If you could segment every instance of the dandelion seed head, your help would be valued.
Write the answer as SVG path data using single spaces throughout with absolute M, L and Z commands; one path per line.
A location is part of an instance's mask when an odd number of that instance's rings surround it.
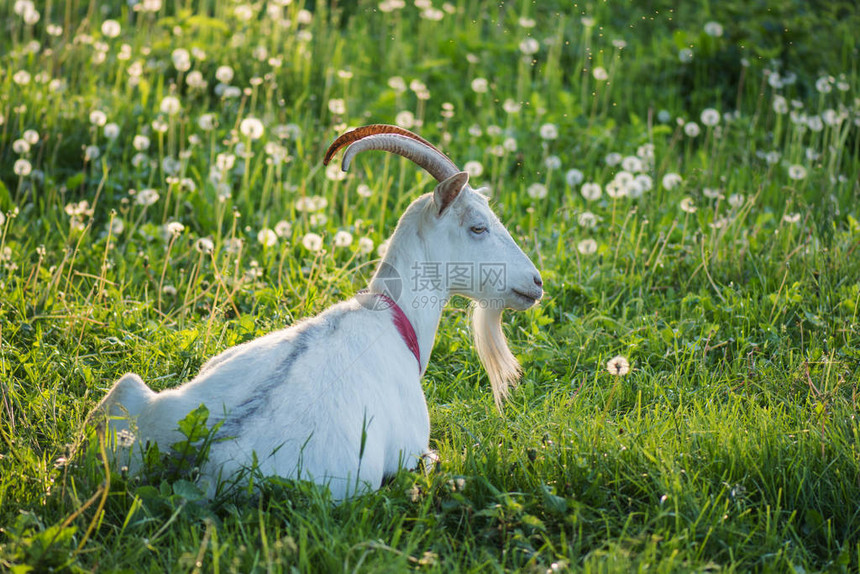
M 610 152 L 605 156 L 604 160 L 607 166 L 611 167 L 615 166 L 622 162 L 623 157 L 620 153 L 616 152 Z
M 342 230 L 336 233 L 333 239 L 334 246 L 340 248 L 347 247 L 353 243 L 353 235 L 346 231 Z
M 480 162 L 473 160 L 464 163 L 463 170 L 468 173 L 471 178 L 476 178 L 482 175 L 484 170 L 483 166 Z
M 407 86 L 404 80 L 401 76 L 393 76 L 389 78 L 387 83 L 389 87 L 398 93 L 402 93 L 407 90 Z
M 389 245 L 389 241 L 390 240 L 386 239 L 378 245 L 377 250 L 377 255 L 380 257 L 384 257 L 387 252 Z
M 277 243 L 278 239 L 278 234 L 271 229 L 267 228 L 263 228 L 258 232 L 257 237 L 257 242 L 266 247 L 272 247 Z
M 772 104 L 772 108 L 775 113 L 782 115 L 788 113 L 789 109 L 787 99 L 783 96 L 778 94 L 774 96 Z
M 99 110 L 93 110 L 89 115 L 89 119 L 91 124 L 101 127 L 105 125 L 107 121 L 107 116 L 103 111 Z
M 40 136 L 37 131 L 32 129 L 28 129 L 23 132 L 22 137 L 25 141 L 31 145 L 34 145 L 39 142 Z
M 527 189 L 527 193 L 530 198 L 539 200 L 547 197 L 548 191 L 545 185 L 541 183 L 532 183 Z
M 535 39 L 531 37 L 527 37 L 519 43 L 519 48 L 522 54 L 529 56 L 536 54 L 539 50 L 540 46 L 539 42 Z
M 347 176 L 347 172 L 343 171 L 340 166 L 334 163 L 330 163 L 326 168 L 325 173 L 327 179 L 331 181 L 341 181 L 345 180 Z
M 406 129 L 411 129 L 415 124 L 415 116 L 411 111 L 405 110 L 396 114 L 395 119 L 395 124 L 400 127 Z
M 345 100 L 341 98 L 333 98 L 328 101 L 328 108 L 331 113 L 337 115 L 344 115 L 346 112 L 346 107 Z
M 821 132 L 824 127 L 824 123 L 821 117 L 817 115 L 806 117 L 805 122 L 806 126 L 813 132 Z
M 617 376 L 624 376 L 630 372 L 630 362 L 623 356 L 618 356 L 614 357 L 607 362 L 606 367 L 607 371 L 612 375 Z
M 181 234 L 185 230 L 185 226 L 181 223 L 176 221 L 171 221 L 166 224 L 165 227 L 166 232 L 171 236 L 177 236 Z
M 159 107 L 160 111 L 170 116 L 178 114 L 181 110 L 181 104 L 178 98 L 174 96 L 165 96 L 162 100 Z
M 608 72 L 603 66 L 598 66 L 593 69 L 592 74 L 596 81 L 604 81 L 608 80 L 609 76 Z
M 215 76 L 217 80 L 223 84 L 230 84 L 234 77 L 234 71 L 232 67 L 225 65 L 221 65 L 216 69 Z
M 635 176 L 633 183 L 643 192 L 653 189 L 653 181 L 650 175 L 644 174 L 639 174 Z
M 304 234 L 302 239 L 302 243 L 303 247 L 309 251 L 314 252 L 318 252 L 322 248 L 323 242 L 322 237 L 318 234 L 311 232 Z
M 509 98 L 504 101 L 503 105 L 503 109 L 506 113 L 511 114 L 518 113 L 522 108 L 521 104 L 510 98 Z
M 561 160 L 558 156 L 554 155 L 550 155 L 545 159 L 544 163 L 546 168 L 551 171 L 560 169 L 562 164 Z
M 597 218 L 595 214 L 589 211 L 585 211 L 579 215 L 577 220 L 580 226 L 588 228 L 592 228 L 596 226 L 597 222 Z
M 683 197 L 679 203 L 680 209 L 686 213 L 691 214 L 696 212 L 697 209 L 691 197 Z
M 373 252 L 374 244 L 373 240 L 368 237 L 361 237 L 358 241 L 358 250 L 361 255 L 367 255 Z
M 713 127 L 719 124 L 721 117 L 720 112 L 713 108 L 706 108 L 701 112 L 700 116 L 700 120 L 702 124 L 709 127 Z
M 704 26 L 704 30 L 707 35 L 713 37 L 721 37 L 724 32 L 723 26 L 719 23 L 715 21 L 708 21 Z
M 621 162 L 621 167 L 626 171 L 633 173 L 637 173 L 644 170 L 644 163 L 639 157 L 635 156 L 625 156 Z
M 607 195 L 611 198 L 616 199 L 624 197 L 627 195 L 627 191 L 626 186 L 617 179 L 614 179 L 605 186 L 605 191 Z
M 158 201 L 160 197 L 158 191 L 152 188 L 147 188 L 138 192 L 135 196 L 135 204 L 146 207 L 152 205 Z
M 95 145 L 85 146 L 84 153 L 84 157 L 86 161 L 93 161 L 99 158 L 101 154 L 99 147 Z
M 21 177 L 25 177 L 29 175 L 32 171 L 32 165 L 29 160 L 22 158 L 15 161 L 13 165 L 13 171 L 17 176 Z
M 139 169 L 150 163 L 149 157 L 144 153 L 138 152 L 131 158 L 131 162 L 132 166 Z
M 557 139 L 559 134 L 558 129 L 556 125 L 552 123 L 545 123 L 539 128 L 540 137 L 545 140 L 553 140 Z
M 195 248 L 199 253 L 204 254 L 211 254 L 214 250 L 214 242 L 208 238 L 204 237 L 196 240 L 195 244 Z
M 816 80 L 815 86 L 817 91 L 823 94 L 831 93 L 832 87 L 833 78 L 829 76 L 822 76 Z
M 582 171 L 576 168 L 572 168 L 565 173 L 565 179 L 569 186 L 575 187 L 584 181 L 584 175 Z
M 115 139 L 119 136 L 120 132 L 120 128 L 118 124 L 112 122 L 104 125 L 104 133 L 105 137 L 111 140 Z
M 683 128 L 685 133 L 689 137 L 694 138 L 701 134 L 701 129 L 699 125 L 695 122 L 686 122 Z
M 264 132 L 264 127 L 262 122 L 256 118 L 251 117 L 241 120 L 239 128 L 241 134 L 252 140 L 257 140 L 261 138 Z
M 12 79 L 14 83 L 20 86 L 25 86 L 29 84 L 31 80 L 31 75 L 28 71 L 24 70 L 19 70 L 13 74 Z
M 19 155 L 23 155 L 29 153 L 31 147 L 30 143 L 26 140 L 22 138 L 14 141 L 12 145 L 13 152 Z
M 589 238 L 581 240 L 577 244 L 577 249 L 580 254 L 584 255 L 588 255 L 592 254 L 596 252 L 598 248 L 598 243 L 593 239 Z
M 121 429 L 116 435 L 117 446 L 121 448 L 130 448 L 134 443 L 136 439 L 135 435 L 131 431 L 127 429 Z
M 805 179 L 807 175 L 807 171 L 805 167 L 801 165 L 797 164 L 793 164 L 788 167 L 788 175 L 790 179 L 798 181 Z
M 587 182 L 582 185 L 580 192 L 583 198 L 588 201 L 593 201 L 597 200 L 601 197 L 602 193 L 602 189 L 599 183 L 591 182 Z
M 670 190 L 680 185 L 683 181 L 682 177 L 678 173 L 671 172 L 664 175 L 662 179 L 662 185 L 666 190 Z
M 292 225 L 289 221 L 282 220 L 277 222 L 274 228 L 274 230 L 278 237 L 283 238 L 289 238 L 292 234 Z

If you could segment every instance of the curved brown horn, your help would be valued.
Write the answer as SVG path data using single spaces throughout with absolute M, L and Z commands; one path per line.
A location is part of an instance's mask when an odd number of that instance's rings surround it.
M 414 139 L 426 145 L 441 154 L 442 152 L 425 139 L 410 131 L 393 125 L 381 124 L 373 124 L 354 129 L 341 135 L 331 144 L 326 153 L 323 160 L 323 165 L 327 166 L 335 154 L 342 148 L 349 145 L 354 142 L 372 135 L 394 133 Z
M 355 129 L 337 138 L 328 149 L 323 162 L 326 166 L 335 153 L 344 146 L 349 146 L 342 162 L 342 170 L 347 171 L 354 155 L 367 150 L 382 150 L 406 157 L 427 171 L 438 181 L 442 181 L 461 170 L 440 150 L 419 136 L 407 130 L 394 126 L 378 124 Z

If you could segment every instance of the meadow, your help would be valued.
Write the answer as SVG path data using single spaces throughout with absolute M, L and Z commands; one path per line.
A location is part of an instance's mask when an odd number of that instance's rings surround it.
M 122 2 L 8 0 L 0 9 L 0 571 L 239 572 L 512 571 L 545 572 L 713 571 L 834 572 L 860 569 L 860 136 L 860 10 L 850 1 L 605 2 L 426 0 L 321 1 L 147 0 Z M 363 154 L 348 174 L 321 164 L 326 147 L 343 130 L 368 123 L 393 123 L 417 132 L 441 148 L 491 194 L 493 207 L 543 275 L 546 297 L 529 312 L 505 314 L 506 334 L 525 374 L 499 413 L 470 338 L 467 301 L 455 298 L 444 313 L 424 384 L 439 463 L 429 475 L 404 471 L 380 490 L 335 506 L 325 491 L 306 484 L 273 478 L 205 502 L 190 467 L 135 478 L 102 463 L 100 440 L 84 419 L 119 376 L 135 371 L 157 390 L 180 385 L 216 353 L 314 314 L 364 288 L 401 212 L 434 181 L 406 160 L 380 153 Z

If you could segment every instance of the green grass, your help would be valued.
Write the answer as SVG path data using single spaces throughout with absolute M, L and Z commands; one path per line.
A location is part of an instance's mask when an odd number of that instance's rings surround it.
M 686 2 L 682 3 L 450 2 L 435 22 L 412 4 L 386 12 L 378 2 L 288 4 L 279 23 L 267 10 L 277 2 L 255 3 L 247 20 L 230 0 L 181 1 L 153 13 L 71 0 L 38 2 L 39 21 L 28 25 L 10 2 L 0 5 L 0 296 L 0 571 L 399 571 L 409 569 L 433 571 L 856 571 L 860 564 L 860 427 L 856 392 L 860 378 L 860 77 L 857 36 L 860 14 L 851 2 Z M 547 294 L 536 310 L 505 314 L 509 338 L 525 375 L 500 414 L 472 346 L 464 300 L 445 311 L 424 383 L 440 465 L 429 477 L 404 472 L 378 492 L 336 506 L 314 486 L 273 480 L 205 504 L 186 476 L 145 482 L 104 467 L 85 417 L 119 375 L 136 371 L 157 390 L 186 382 L 212 354 L 317 312 L 365 287 L 381 244 L 410 200 L 432 188 L 432 180 L 407 162 L 384 154 L 362 156 L 345 180 L 330 179 L 320 161 L 327 146 L 346 126 L 393 121 L 410 111 L 422 136 L 441 145 L 455 162 L 479 161 L 499 215 L 542 272 Z M 639 197 L 609 197 L 606 188 L 621 167 L 606 164 L 607 153 L 635 156 L 652 145 L 653 161 L 642 170 L 654 184 Z M 604 188 L 600 199 L 588 202 L 565 175 L 573 167 Z M 232 67 L 235 98 L 216 88 L 218 66 Z M 248 117 L 261 118 L 266 132 L 254 142 L 239 129 Z M 612 377 L 605 363 L 618 354 L 631 361 L 631 373 Z M 220 154 L 233 154 L 236 165 L 219 179 L 210 176 Z M 178 47 L 190 51 L 190 68 L 179 72 L 171 59 Z M 263 246 L 257 234 L 282 222 L 276 242 Z M 322 237 L 323 249 L 313 253 L 302 244 L 310 231 Z M 166 96 L 176 96 L 181 108 L 174 116 L 159 110 Z M 717 126 L 706 127 L 700 115 L 709 107 L 722 113 Z M 525 58 L 519 45 L 529 36 L 539 41 L 537 52 Z M 354 236 L 350 247 L 333 246 L 338 230 Z M 700 135 L 690 138 L 678 120 L 698 123 Z M 146 188 L 160 195 L 151 206 L 138 203 Z M 116 38 L 101 23 L 110 17 L 122 25 Z M 197 119 L 209 112 L 218 125 L 205 131 Z M 97 109 L 119 132 L 106 137 Z M 704 32 L 709 20 L 723 25 L 721 37 Z M 545 199 L 529 196 L 534 183 L 546 185 Z M 162 228 L 174 220 L 185 227 L 173 237 Z M 557 139 L 542 139 L 545 124 L 556 126 Z M 667 173 L 680 174 L 680 185 L 663 185 Z M 793 83 L 770 85 L 773 70 Z M 363 237 L 374 242 L 371 254 L 358 250 Z M 149 138 L 148 149 L 135 149 L 137 134 Z M 683 48 L 692 48 L 692 62 L 679 61 Z M 585 211 L 594 215 L 594 227 L 581 224 Z M 779 113 L 779 94 L 793 113 Z

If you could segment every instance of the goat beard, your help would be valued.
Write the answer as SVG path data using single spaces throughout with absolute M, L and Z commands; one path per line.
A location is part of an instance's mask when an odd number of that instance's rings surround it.
M 516 385 L 521 375 L 521 366 L 508 347 L 501 323 L 502 309 L 497 309 L 475 305 L 472 314 L 473 337 L 477 353 L 488 374 L 497 408 L 501 410 L 503 401 L 507 397 L 509 388 Z

